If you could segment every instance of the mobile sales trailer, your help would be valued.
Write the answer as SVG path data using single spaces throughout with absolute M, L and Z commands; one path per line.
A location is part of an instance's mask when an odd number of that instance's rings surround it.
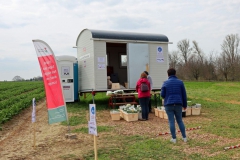
M 96 90 L 108 90 L 107 80 L 108 81 L 107 75 L 113 83 L 119 83 L 129 89 L 135 89 L 136 83 L 143 71 L 147 70 L 151 76 L 153 81 L 153 89 L 161 88 L 162 84 L 167 78 L 167 70 L 169 66 L 168 61 L 168 44 L 170 44 L 167 36 L 161 34 L 139 33 L 127 32 L 109 31 L 99 30 L 85 29 L 80 32 L 77 38 L 76 42 L 78 66 L 78 92 Z

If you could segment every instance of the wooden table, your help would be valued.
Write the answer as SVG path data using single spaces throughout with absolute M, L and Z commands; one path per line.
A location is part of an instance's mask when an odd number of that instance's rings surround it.
M 136 93 L 125 93 L 121 94 L 112 94 L 108 96 L 110 96 L 109 99 L 108 106 L 114 108 L 115 108 L 115 106 L 125 105 L 128 104 L 137 105 L 138 103 L 136 101 L 136 97 L 134 96 L 138 94 Z M 118 100 L 120 101 L 122 102 L 118 102 Z M 127 100 L 132 100 L 130 101 Z

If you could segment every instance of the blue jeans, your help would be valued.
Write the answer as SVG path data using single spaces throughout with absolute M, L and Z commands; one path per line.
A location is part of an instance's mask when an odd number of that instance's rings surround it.
M 165 106 L 165 109 L 168 116 L 168 120 L 171 134 L 173 139 L 176 139 L 176 135 L 175 122 L 175 117 L 177 122 L 177 123 L 181 132 L 183 138 L 186 138 L 186 135 L 185 126 L 182 120 L 182 106 Z
M 149 99 L 151 98 L 147 97 L 142 97 L 144 98 L 139 98 L 139 102 L 141 107 L 142 115 L 142 119 L 144 119 L 148 120 L 149 108 Z

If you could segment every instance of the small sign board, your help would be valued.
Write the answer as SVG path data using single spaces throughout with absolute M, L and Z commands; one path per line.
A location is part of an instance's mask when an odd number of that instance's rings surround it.
M 96 121 L 96 108 L 95 104 L 89 104 L 89 109 L 90 121 Z
M 88 122 L 89 134 L 92 134 L 97 136 L 97 132 L 96 117 L 96 108 L 95 104 L 89 104 L 89 109 L 90 121 Z
M 89 134 L 91 134 L 97 136 L 97 127 L 96 122 L 93 121 L 89 121 L 88 124 L 89 130 Z

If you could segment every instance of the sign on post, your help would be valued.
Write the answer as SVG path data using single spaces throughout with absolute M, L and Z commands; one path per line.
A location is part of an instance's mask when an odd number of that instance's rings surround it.
M 97 132 L 96 117 L 96 108 L 95 104 L 89 104 L 89 109 L 90 121 L 88 122 L 89 134 L 93 134 L 93 135 L 97 136 Z

